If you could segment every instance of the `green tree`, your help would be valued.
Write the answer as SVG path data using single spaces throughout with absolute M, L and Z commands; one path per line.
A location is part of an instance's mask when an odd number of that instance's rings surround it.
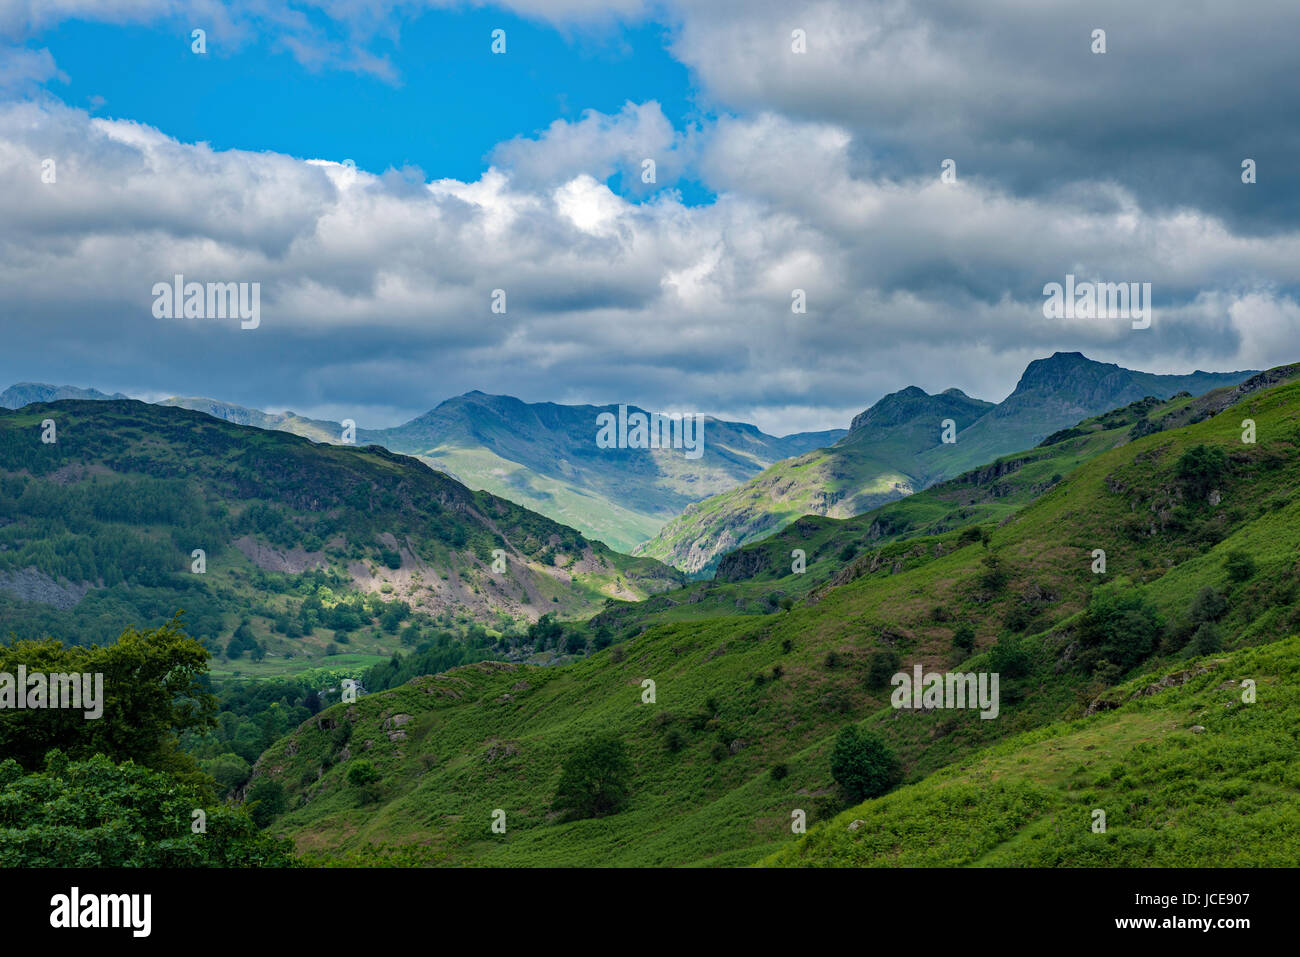
M 1222 449 L 1201 444 L 1186 450 L 1178 461 L 1176 469 L 1178 478 L 1195 497 L 1203 498 L 1220 483 L 1227 470 L 1227 457 Z
M 1194 600 L 1190 610 L 1190 616 L 1193 623 L 1211 622 L 1220 619 L 1227 611 L 1227 600 L 1213 588 L 1206 586 L 1201 589 Z
M 874 689 L 883 688 L 889 684 L 892 677 L 897 671 L 900 661 L 899 655 L 892 650 L 882 649 L 872 653 L 869 658 L 867 676 L 867 686 Z
M 874 735 L 851 725 L 842 729 L 836 739 L 831 756 L 830 765 L 832 776 L 854 803 L 886 793 L 901 780 L 901 768 L 892 751 Z
M 629 800 L 632 766 L 621 738 L 603 733 L 578 745 L 565 762 L 552 804 L 554 809 L 561 812 L 570 820 L 611 815 L 623 810 Z
M 1080 657 L 1080 664 L 1091 673 L 1100 659 L 1106 659 L 1124 672 L 1151 656 L 1165 625 L 1157 609 L 1146 598 L 1142 591 L 1121 580 L 1097 587 L 1091 594 L 1087 608 L 1080 620 L 1079 635 L 1085 650 Z
M 246 797 L 251 817 L 258 826 L 263 828 L 267 827 L 276 816 L 284 812 L 287 805 L 283 786 L 276 780 L 264 776 L 259 778 L 249 787 Z
M 1257 568 L 1255 561 L 1249 553 L 1241 550 L 1234 550 L 1229 552 L 1225 559 L 1224 564 L 1225 569 L 1228 573 L 1230 580 L 1238 583 L 1247 581 L 1255 575 Z
M 974 648 L 976 635 L 972 626 L 968 623 L 962 622 L 954 631 L 952 639 L 954 647 L 962 651 L 969 652 Z
M 1206 621 L 1199 626 L 1188 646 L 1187 655 L 1194 657 L 1210 654 L 1219 651 L 1222 647 L 1222 639 L 1220 629 L 1212 622 Z
M 144 633 L 127 628 L 113 644 L 100 647 L 65 646 L 57 640 L 21 641 L 0 648 L 0 672 L 15 674 L 19 665 L 25 665 L 28 673 L 102 675 L 102 715 L 86 720 L 85 710 L 57 709 L 7 710 L 0 721 L 0 752 L 30 771 L 44 766 L 44 754 L 57 746 L 76 762 L 100 752 L 116 763 L 128 759 L 144 766 L 170 772 L 200 787 L 211 780 L 200 772 L 194 759 L 178 749 L 179 735 L 188 730 L 203 730 L 215 724 L 215 697 L 203 687 L 209 654 L 201 643 L 183 634 L 178 619 Z
M 102 754 L 83 761 L 69 761 L 53 750 L 45 771 L 25 774 L 15 759 L 0 760 L 0 868 L 69 867 L 119 868 L 260 867 L 295 866 L 291 845 L 261 833 L 244 810 L 209 802 L 203 794 L 166 774 L 126 761 L 118 765 Z M 194 810 L 203 811 L 203 818 L 195 818 Z M 201 819 L 202 830 L 194 830 Z

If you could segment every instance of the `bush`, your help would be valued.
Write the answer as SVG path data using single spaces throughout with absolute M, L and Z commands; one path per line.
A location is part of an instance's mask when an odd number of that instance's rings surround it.
M 952 639 L 953 645 L 958 649 L 965 652 L 970 652 L 974 648 L 976 636 L 974 629 L 969 623 L 961 623 L 954 631 Z
M 999 592 L 1006 586 L 1008 579 L 1008 574 L 1002 566 L 1000 559 L 994 553 L 985 556 L 982 561 L 986 569 L 981 575 L 979 581 L 982 588 L 991 592 Z
M 665 737 L 665 746 L 670 753 L 677 753 L 681 751 L 685 744 L 684 736 L 676 729 L 670 729 Z
M 841 730 L 835 741 L 830 763 L 831 775 L 854 803 L 886 793 L 901 780 L 901 768 L 892 751 L 873 735 L 849 725 Z
M 1214 623 L 1206 621 L 1200 625 L 1188 646 L 1188 655 L 1195 657 L 1210 654 L 1219 651 L 1222 647 L 1222 639 L 1220 630 Z
M 597 735 L 580 744 L 564 763 L 552 806 L 570 820 L 613 815 L 624 809 L 629 799 L 632 767 L 622 740 L 614 735 Z
M 1021 677 L 1028 673 L 1030 664 L 1029 656 L 1017 640 L 1006 635 L 993 645 L 989 652 L 989 668 L 1004 678 L 1013 679 Z
M 1192 622 L 1197 624 L 1219 620 L 1227 611 L 1227 603 L 1225 598 L 1212 588 L 1207 586 L 1201 589 L 1194 600 L 1190 610 L 1190 615 Z
M 788 776 L 789 770 L 787 765 L 782 763 L 774 765 L 770 768 L 770 775 L 773 780 L 778 781 L 782 780 Z
M 1104 658 L 1125 672 L 1147 658 L 1154 650 L 1164 628 L 1163 620 L 1155 606 L 1148 602 L 1141 590 L 1128 587 L 1121 581 L 1097 587 L 1090 596 L 1088 606 L 1080 622 L 1080 637 L 1086 651 L 1079 659 L 1088 671 L 1093 670 L 1098 660 Z
M 279 782 L 263 776 L 252 784 L 247 793 L 250 815 L 257 826 L 263 828 L 267 827 L 276 816 L 286 809 L 286 801 L 283 788 Z
M 888 686 L 893 675 L 897 672 L 900 661 L 899 655 L 891 650 L 879 650 L 872 653 L 869 659 L 867 675 L 867 683 L 869 688 L 878 689 Z
M 1220 483 L 1227 469 L 1227 457 L 1222 449 L 1201 444 L 1187 450 L 1180 458 L 1177 464 L 1177 477 L 1194 497 L 1203 498 Z
M 347 783 L 354 787 L 363 788 L 376 783 L 380 780 L 380 775 L 369 761 L 356 761 L 351 764 L 346 776 Z
M 1233 550 L 1225 557 L 1224 566 L 1228 573 L 1230 580 L 1238 583 L 1247 581 L 1255 575 L 1257 567 L 1252 557 L 1246 552 L 1239 550 Z

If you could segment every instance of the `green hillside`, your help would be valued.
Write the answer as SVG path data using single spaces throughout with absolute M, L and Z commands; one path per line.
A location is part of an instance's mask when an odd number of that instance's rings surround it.
M 995 406 L 952 390 L 931 396 L 913 386 L 887 396 L 854 420 L 848 435 L 832 446 L 775 465 L 743 485 L 691 506 L 636 551 L 697 575 L 713 573 L 725 554 L 779 530 L 803 515 L 849 518 L 1040 442 L 1050 434 L 1082 420 L 1151 397 L 1165 399 L 1184 391 L 1194 395 L 1240 382 L 1254 373 L 1195 373 L 1184 376 L 1153 375 L 1093 361 L 1077 353 L 1060 353 L 1030 363 L 1010 397 Z M 950 419 L 956 432 L 951 443 L 943 440 L 942 423 Z
M 1030 867 L 1177 867 L 1222 866 L 1295 867 L 1300 857 L 1294 838 L 1300 819 L 1300 759 L 1295 720 L 1300 711 L 1300 638 L 1293 637 L 1262 647 L 1208 657 L 1145 676 L 1115 690 L 1118 709 L 1024 733 L 895 792 L 851 808 L 765 860 L 767 866 L 864 867 L 953 866 Z M 1255 682 L 1255 702 L 1243 703 L 1243 681 Z M 1094 830 L 1098 810 L 1104 813 L 1105 831 Z
M 748 424 L 705 417 L 703 455 L 688 460 L 681 450 L 639 450 L 599 449 L 595 443 L 597 415 L 619 407 L 524 402 L 519 399 L 474 391 L 445 401 L 432 410 L 392 429 L 357 429 L 356 441 L 414 456 L 472 489 L 488 492 L 535 511 L 624 553 L 652 537 L 664 524 L 691 503 L 739 485 L 774 462 L 831 444 L 846 433 L 840 429 L 773 437 Z M 304 417 L 292 412 L 271 413 L 209 398 L 176 396 L 158 404 L 198 411 L 232 423 L 291 433 L 322 443 L 340 444 L 344 430 L 340 423 Z M 0 393 L 0 408 L 20 408 L 31 403 L 67 399 L 108 400 L 128 397 L 72 387 L 23 382 Z
M 1129 409 L 1123 416 L 1131 440 L 1118 443 L 1097 422 L 1046 446 L 1071 444 L 1080 461 L 996 524 L 906 538 L 808 570 L 813 585 L 786 610 L 685 620 L 644 618 L 636 634 L 582 661 L 552 669 L 486 662 L 413 681 L 322 712 L 262 754 L 253 777 L 282 785 L 288 806 L 272 827 L 315 861 L 513 865 L 749 864 L 792 847 L 791 812 L 802 808 L 812 822 L 837 821 L 847 805 L 829 770 L 830 747 L 841 728 L 860 725 L 878 735 L 900 758 L 905 787 L 886 798 L 915 819 L 952 797 L 953 830 L 930 863 L 973 863 L 989 852 L 1034 854 L 1033 834 L 1064 821 L 1095 793 L 1128 802 L 1113 812 L 1113 839 L 1129 850 L 1089 861 L 1119 865 L 1139 842 L 1171 841 L 1161 860 L 1207 863 L 1230 841 L 1250 840 L 1256 849 L 1234 852 L 1237 860 L 1274 860 L 1269 835 L 1296 822 L 1295 765 L 1277 755 L 1285 729 L 1274 707 L 1294 717 L 1293 639 L 1300 623 L 1296 602 L 1300 512 L 1300 384 L 1276 384 L 1296 374 L 1294 367 L 1206 397 L 1198 408 L 1186 397 L 1162 405 L 1158 423 Z M 621 813 L 574 821 L 557 814 L 554 800 L 564 761 L 583 743 L 610 732 L 624 741 L 631 762 L 630 801 Z M 889 674 L 916 664 L 928 670 L 996 671 L 1002 676 L 999 717 L 984 721 L 972 711 L 897 711 L 889 706 Z M 1208 798 L 1241 805 L 1241 819 L 1201 835 L 1162 787 L 1159 769 L 1179 763 L 1180 750 Z M 975 791 L 938 793 L 939 774 L 996 775 L 1002 766 L 1021 773 L 988 795 L 997 841 L 963 833 L 960 807 Z M 1253 677 L 1270 705 L 1247 718 L 1201 714 L 1225 681 Z M 1216 775 L 1200 745 L 1188 744 L 1191 722 L 1224 736 L 1234 720 L 1249 738 Z M 1239 800 L 1240 755 L 1254 748 L 1275 788 L 1268 811 Z M 1172 672 L 1193 677 L 1162 714 L 1162 676 Z M 1072 734 L 1068 748 L 1100 750 L 1092 765 L 1040 745 Z M 1126 702 L 1131 689 L 1152 687 L 1150 704 Z M 1244 418 L 1255 421 L 1258 443 L 1242 442 Z M 504 835 L 489 828 L 497 809 L 507 815 Z M 656 703 L 642 702 L 644 680 L 655 681 Z M 1106 573 L 1094 573 L 1096 549 L 1106 551 Z M 1109 782 L 1115 766 L 1148 758 Z M 1200 675 L 1205 662 L 1227 656 L 1227 664 Z M 1161 821 L 1139 815 L 1149 804 Z
M 32 638 L 53 634 L 84 644 L 111 642 L 127 626 L 157 626 L 183 608 L 187 630 L 224 657 L 213 673 L 282 674 L 323 664 L 366 665 L 387 659 L 403 645 L 416 646 L 437 629 L 459 631 L 475 627 L 499 634 L 545 616 L 587 618 L 611 599 L 635 599 L 682 583 L 681 574 L 649 560 L 629 558 L 564 526 L 484 492 L 474 492 L 417 461 L 382 449 L 322 445 L 285 433 L 235 425 L 197 412 L 130 401 L 59 401 L 0 413 L 0 616 L 4 632 Z M 46 419 L 57 426 L 57 443 L 40 441 Z M 195 549 L 203 549 L 205 566 L 196 571 Z M 494 572 L 494 549 L 504 564 Z

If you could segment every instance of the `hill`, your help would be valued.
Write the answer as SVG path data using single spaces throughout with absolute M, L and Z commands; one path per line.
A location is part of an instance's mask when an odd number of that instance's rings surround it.
M 779 530 L 801 515 L 852 517 L 887 501 L 903 497 L 1015 451 L 1033 446 L 1051 433 L 1088 418 L 1147 397 L 1167 398 L 1183 391 L 1196 395 L 1245 380 L 1255 372 L 1195 373 L 1179 376 L 1153 375 L 1090 360 L 1078 353 L 1059 353 L 1029 364 L 1011 395 L 998 405 L 969 398 L 955 388 L 931 397 L 914 386 L 886 396 L 854 420 L 849 434 L 833 445 L 775 465 L 739 487 L 692 505 L 634 553 L 653 557 L 695 575 L 712 574 L 724 554 Z M 944 442 L 944 420 L 953 421 L 953 442 Z
M 828 769 L 830 747 L 841 728 L 860 725 L 876 733 L 901 759 L 905 787 L 882 801 L 900 802 L 945 768 L 958 777 L 1015 766 L 1019 782 L 989 796 L 993 839 L 968 834 L 977 791 L 922 791 L 906 812 L 921 833 L 925 809 L 954 816 L 937 851 L 872 844 L 864 851 L 939 864 L 972 863 L 999 847 L 1051 863 L 1049 843 L 1034 852 L 1034 835 L 1075 820 L 1091 794 L 1129 802 L 1111 812 L 1120 854 L 1088 859 L 1102 865 L 1123 863 L 1145 843 L 1158 860 L 1209 862 L 1232 841 L 1241 861 L 1276 860 L 1271 837 L 1296 821 L 1293 738 L 1276 707 L 1293 712 L 1300 514 L 1300 389 L 1294 366 L 1197 399 L 1184 396 L 1162 406 L 1160 420 L 1141 427 L 1130 409 L 1129 440 L 1090 451 L 1049 486 L 995 523 L 900 539 L 842 559 L 829 555 L 800 576 L 812 579 L 787 610 L 686 620 L 644 618 L 619 644 L 570 665 L 542 669 L 491 661 L 427 677 L 321 712 L 262 754 L 253 778 L 279 782 L 289 805 L 272 827 L 317 862 L 525 865 L 752 864 L 795 844 L 791 812 L 805 809 L 811 822 L 841 822 L 845 804 Z M 552 805 L 561 766 L 578 744 L 604 732 L 624 740 L 632 763 L 631 804 L 613 816 L 565 821 Z M 888 676 L 916 665 L 930 671 L 998 672 L 1002 678 L 999 715 L 986 721 L 970 710 L 894 710 Z M 1243 814 L 1212 829 L 1159 783 L 1173 766 L 1219 808 L 1237 802 Z M 1243 718 L 1225 713 L 1219 685 L 1250 676 L 1273 705 Z M 1241 802 L 1251 752 L 1259 755 L 1271 807 Z M 1195 720 L 1231 752 L 1222 768 L 1190 737 Z M 373 768 L 378 780 L 361 788 L 347 779 L 358 762 Z M 510 822 L 504 835 L 489 829 L 498 808 Z M 1255 424 L 1257 442 L 1243 442 L 1245 418 Z M 1090 440 L 1076 434 L 1046 446 Z M 723 588 L 747 587 L 740 574 Z
M 647 539 L 687 505 L 740 484 L 773 463 L 832 443 L 846 433 L 842 429 L 773 437 L 751 425 L 705 417 L 703 454 L 694 460 L 673 449 L 603 449 L 596 447 L 597 417 L 606 412 L 617 414 L 619 407 L 524 402 L 513 397 L 473 392 L 444 401 L 431 411 L 391 429 L 357 429 L 356 441 L 414 456 L 473 489 L 484 490 L 538 512 L 626 553 Z M 270 413 L 210 398 L 176 396 L 158 403 L 206 413 L 231 423 L 291 433 L 322 443 L 341 443 L 342 423 L 304 417 L 292 412 Z M 0 406 L 10 408 L 67 398 L 104 400 L 127 398 L 71 387 L 24 383 L 0 393 Z M 646 411 L 630 405 L 627 412 Z
M 113 640 L 127 625 L 159 624 L 183 607 L 190 632 L 233 661 L 245 650 L 262 666 L 303 667 L 327 655 L 390 656 L 398 647 L 397 630 L 403 623 L 450 629 L 475 625 L 500 632 L 549 614 L 586 618 L 612 598 L 634 599 L 681 583 L 681 574 L 649 560 L 629 558 L 568 528 L 486 492 L 475 492 L 418 461 L 380 448 L 320 445 L 290 434 L 236 425 L 197 412 L 137 402 L 67 400 L 0 413 L 0 619 L 21 638 L 55 633 L 85 643 Z M 42 442 L 45 420 L 54 421 L 57 442 Z M 419 627 L 403 638 L 419 643 Z

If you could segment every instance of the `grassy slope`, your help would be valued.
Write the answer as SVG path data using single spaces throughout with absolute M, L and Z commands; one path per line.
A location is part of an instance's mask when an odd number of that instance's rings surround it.
M 275 826 L 305 850 L 325 852 L 323 860 L 512 864 L 735 864 L 755 862 L 791 842 L 790 810 L 812 809 L 832 785 L 827 763 L 832 736 L 846 723 L 864 721 L 892 743 L 913 783 L 1012 736 L 1078 717 L 1107 687 L 1069 667 L 1072 624 L 1098 578 L 1089 571 L 1092 548 L 1107 548 L 1110 573 L 1148 584 L 1149 597 L 1180 619 L 1198 587 L 1209 582 L 1227 592 L 1231 609 L 1222 623 L 1228 649 L 1285 638 L 1300 626 L 1294 603 L 1299 549 L 1292 531 L 1300 522 L 1300 455 L 1300 384 L 1249 396 L 1237 406 L 1209 420 L 1147 436 L 1093 456 L 993 532 L 989 548 L 956 542 L 957 533 L 897 544 L 911 552 L 902 565 L 872 564 L 867 554 L 838 587 L 823 587 L 788 613 L 662 623 L 622 646 L 570 666 L 542 670 L 484 664 L 429 678 L 325 712 L 320 722 L 352 723 L 346 756 L 331 730 L 310 722 L 268 750 L 257 769 L 284 782 L 293 808 Z M 1014 612 L 1020 615 L 1033 670 L 1024 680 L 1004 682 L 1002 718 L 983 722 L 971 713 L 893 712 L 886 693 L 865 687 L 863 674 L 869 653 L 885 646 L 930 670 L 977 669 Z M 617 730 L 628 742 L 637 769 L 633 806 L 613 819 L 564 823 L 551 821 L 548 806 L 563 758 L 576 741 L 599 730 Z M 1181 501 L 1174 467 L 1181 450 L 1201 442 L 1222 446 L 1233 460 L 1220 507 Z M 348 759 L 365 756 L 384 776 L 379 804 L 365 807 L 343 781 Z M 1232 586 L 1223 570 L 1223 555 L 1238 546 L 1253 549 L 1260 569 L 1251 581 Z M 977 630 L 976 655 L 967 659 L 951 646 L 952 630 L 963 619 Z M 979 582 L 988 552 L 998 555 L 1010 580 L 993 592 Z M 1258 422 L 1259 445 L 1241 445 L 1239 422 L 1247 414 Z M 493 808 L 507 810 L 509 833 L 494 837 L 487 828 Z M 642 705 L 639 686 L 646 677 L 657 681 L 658 703 Z M 1025 756 L 1026 776 L 1047 779 L 1055 772 Z M 1007 819 L 1024 816 L 1019 791 L 1008 798 Z M 674 729 L 684 742 L 677 754 L 666 746 Z M 412 716 L 400 729 L 383 723 L 397 714 Z M 767 772 L 778 762 L 790 772 L 780 781 Z M 1115 724 L 1116 748 L 1122 749 L 1127 726 Z M 1156 657 L 1145 668 L 1166 670 L 1171 664 Z M 1123 710 L 1088 726 L 1123 720 Z
M 1125 370 L 1112 364 L 1095 363 L 1079 354 L 1060 354 L 1030 363 L 1012 395 L 996 407 L 951 391 L 930 397 L 913 388 L 889 395 L 855 420 L 853 433 L 834 445 L 773 466 L 742 486 L 691 506 L 636 551 L 697 575 L 711 574 L 728 552 L 778 531 L 800 515 L 851 517 L 1039 442 L 1056 429 L 1146 396 L 1170 397 L 1185 389 L 1200 394 L 1217 387 L 1235 385 L 1252 373 L 1197 373 L 1185 376 L 1162 376 Z M 959 429 L 954 444 L 939 443 L 938 422 L 951 417 Z
M 763 862 L 772 866 L 1068 866 L 1093 867 L 1232 866 L 1296 866 L 1300 859 L 1295 836 L 1300 810 L 1300 744 L 1294 719 L 1300 712 L 1300 638 L 1295 637 L 1170 668 L 1172 686 L 1143 695 L 1159 681 L 1148 675 L 1115 690 L 1126 701 L 1119 708 L 1074 721 L 1058 722 L 1000 743 L 912 785 L 849 809 Z M 1243 679 L 1256 682 L 1255 703 L 1243 703 Z M 1094 809 L 1105 812 L 1105 833 L 1093 833 Z
M 526 621 L 548 611 L 564 617 L 588 617 L 611 597 L 636 598 L 682 582 L 682 575 L 653 561 L 621 555 L 541 516 L 484 492 L 474 492 L 415 461 L 380 449 L 319 445 L 285 433 L 235 425 L 195 412 L 134 402 L 66 401 L 0 413 L 0 477 L 25 497 L 0 502 L 0 571 L 34 567 L 57 577 L 68 555 L 86 554 L 106 541 L 119 540 L 152 563 L 146 570 L 124 556 L 126 581 L 110 589 L 92 588 L 82 605 L 105 605 L 107 615 L 138 611 L 147 585 L 149 606 L 164 620 L 192 602 L 221 605 L 225 640 L 241 618 L 250 616 L 253 633 L 272 653 L 266 662 L 237 664 L 245 673 L 279 673 L 286 651 L 307 666 L 336 637 L 329 629 L 291 640 L 270 631 L 270 612 L 284 612 L 298 572 L 321 565 L 342 575 L 351 591 L 378 593 L 452 622 L 478 621 L 498 628 L 504 620 Z M 84 502 L 120 486 L 183 501 L 183 507 L 129 517 L 85 511 Z M 38 619 L 44 633 L 75 633 L 76 611 L 58 612 L 0 593 L 0 608 Z M 367 657 L 395 651 L 396 638 L 365 632 L 349 651 Z M 255 506 L 272 506 L 280 524 L 270 529 L 240 524 Z M 59 496 L 81 505 L 77 515 L 46 507 L 38 520 L 32 509 Z M 48 417 L 58 422 L 59 440 L 54 446 L 39 443 L 40 422 Z M 207 574 L 190 575 L 190 550 L 198 546 L 208 551 Z M 508 555 L 507 573 L 494 576 L 489 567 L 493 547 L 503 547 Z M 400 554 L 400 569 L 389 568 L 382 559 L 386 551 Z M 311 554 L 297 546 L 314 534 L 319 543 Z

